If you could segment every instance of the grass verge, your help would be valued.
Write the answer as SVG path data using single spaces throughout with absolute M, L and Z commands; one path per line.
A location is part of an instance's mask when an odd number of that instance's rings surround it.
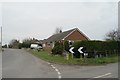
M 118 60 L 120 57 L 120 56 L 113 56 L 109 57 L 97 58 L 81 58 L 83 59 L 77 58 L 72 58 L 74 59 L 70 58 L 68 59 L 70 60 L 66 60 L 63 56 L 58 55 L 56 56 L 52 55 L 46 51 L 40 51 L 40 52 L 32 50 L 29 50 L 30 53 L 42 59 L 52 63 L 64 64 L 73 65 L 99 65 L 111 63 L 118 62 Z

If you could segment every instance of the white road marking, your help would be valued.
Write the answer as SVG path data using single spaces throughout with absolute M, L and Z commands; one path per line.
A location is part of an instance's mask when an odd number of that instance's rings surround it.
M 58 72 L 59 75 L 62 75 L 60 74 L 62 73 Z
M 48 63 L 58 74 L 58 78 L 61 79 L 62 78 L 61 74 L 57 68 L 53 65 L 51 65 L 48 61 Z
M 99 78 L 110 75 L 112 73 L 106 73 L 106 74 L 95 77 L 92 78 Z
M 55 69 L 57 68 L 53 67 L 51 67 Z
M 59 80 L 60 79 L 63 77 L 59 76 Z
M 49 61 L 48 64 L 50 64 Z
M 50 66 L 55 67 L 53 65 Z
M 55 69 L 55 71 L 59 72 L 58 69 Z

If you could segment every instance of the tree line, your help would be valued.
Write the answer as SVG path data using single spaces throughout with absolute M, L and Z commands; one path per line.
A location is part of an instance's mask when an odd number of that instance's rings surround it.
M 30 45 L 35 42 L 38 41 L 37 39 L 33 38 L 26 38 L 22 40 L 24 41 L 20 42 L 20 41 L 16 39 L 12 39 L 7 46 L 7 44 L 6 44 L 3 46 L 1 47 L 6 48 L 14 48 L 18 49 L 25 48 L 30 48 Z

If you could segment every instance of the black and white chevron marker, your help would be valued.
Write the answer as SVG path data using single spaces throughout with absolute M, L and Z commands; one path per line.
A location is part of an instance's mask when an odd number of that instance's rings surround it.
M 72 53 L 71 57 L 73 58 L 74 50 L 73 52 L 74 47 L 72 47 L 69 49 L 70 53 Z
M 85 47 L 79 47 L 78 50 L 78 52 L 82 54 L 83 53 L 85 53 L 81 50 Z M 74 50 L 74 47 L 72 47 L 69 49 L 70 53 L 74 54 L 76 52 L 72 51 Z
M 73 52 L 74 47 L 72 47 L 68 50 L 73 54 L 74 54 L 74 50 Z
M 80 47 L 78 50 L 81 54 L 85 52 L 82 51 L 83 47 Z

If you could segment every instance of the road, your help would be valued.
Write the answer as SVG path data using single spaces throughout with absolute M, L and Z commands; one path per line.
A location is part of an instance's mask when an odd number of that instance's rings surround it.
M 4 78 L 118 78 L 118 63 L 114 63 L 106 65 L 98 66 L 85 66 L 69 65 L 61 65 L 57 64 L 49 63 L 40 59 L 38 59 L 38 58 L 23 50 L 15 49 L 5 49 L 3 53 L 2 54 L 2 73 L 3 71 L 2 76 Z
M 77 66 L 73 65 L 75 66 L 62 65 L 54 64 L 59 70 L 62 74 L 62 78 L 118 78 L 118 63 L 113 63 L 111 64 L 99 66 L 79 66 L 75 65 Z
M 5 78 L 57 78 L 58 76 L 55 71 L 51 68 L 49 64 L 46 64 L 48 63 L 44 61 L 40 59 L 39 59 L 31 54 L 28 54 L 30 53 L 23 51 L 25 50 L 13 49 L 5 49 L 3 53 L 2 54 L 2 77 Z

